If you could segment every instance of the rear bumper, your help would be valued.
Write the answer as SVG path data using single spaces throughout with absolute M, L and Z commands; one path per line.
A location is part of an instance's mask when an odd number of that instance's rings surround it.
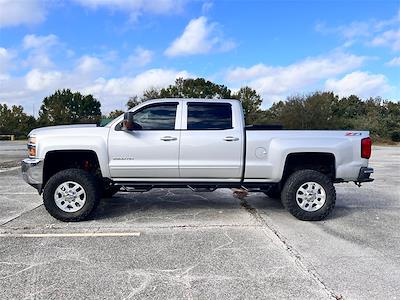
M 21 163 L 22 176 L 25 182 L 37 189 L 40 194 L 42 190 L 43 174 L 43 160 L 37 159 L 33 159 L 27 158 L 29 159 L 24 159 Z
M 375 179 L 371 178 L 370 177 L 373 172 L 374 174 L 374 170 L 373 168 L 365 167 L 361 167 L 359 173 L 357 180 L 357 182 L 371 182 Z

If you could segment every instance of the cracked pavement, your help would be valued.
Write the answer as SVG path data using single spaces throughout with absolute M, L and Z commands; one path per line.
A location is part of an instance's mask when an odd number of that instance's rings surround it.
M 336 298 L 351 299 L 398 299 L 400 292 L 400 147 L 375 147 L 371 163 L 375 170 L 375 182 L 359 188 L 352 184 L 337 184 L 337 205 L 332 215 L 323 222 L 300 222 L 282 208 L 280 203 L 256 192 L 243 200 L 234 198 L 231 191 L 225 189 L 210 193 L 194 193 L 189 190 L 157 189 L 144 193 L 118 193 L 114 198 L 103 199 L 90 221 L 75 223 L 62 223 L 52 218 L 45 210 L 36 191 L 23 182 L 17 168 L 0 169 L 0 299 L 185 299 L 332 299 Z M 67 236 L 72 233 L 122 233 L 139 233 L 134 236 Z M 29 233 L 44 234 L 40 237 L 24 237 L 16 235 Z M 52 237 L 46 234 L 61 234 Z

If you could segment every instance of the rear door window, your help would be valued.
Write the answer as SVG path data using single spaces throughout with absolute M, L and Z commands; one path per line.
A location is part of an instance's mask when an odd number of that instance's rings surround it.
M 232 106 L 228 103 L 188 103 L 187 124 L 187 130 L 217 130 L 232 129 Z

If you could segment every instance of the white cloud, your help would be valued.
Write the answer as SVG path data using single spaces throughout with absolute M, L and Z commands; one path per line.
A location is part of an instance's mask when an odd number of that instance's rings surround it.
M 371 45 L 376 46 L 385 46 L 389 47 L 393 50 L 396 51 L 400 51 L 400 29 L 396 30 L 389 30 L 384 32 L 377 36 L 371 41 Z
M 191 20 L 180 37 L 177 38 L 165 52 L 165 54 L 169 56 L 186 55 L 206 53 L 210 51 L 212 47 L 215 42 L 213 39 L 209 40 L 209 36 L 213 29 L 214 25 L 212 24 L 207 24 L 207 17 L 199 17 L 199 18 Z
M 96 74 L 100 74 L 106 70 L 106 66 L 103 63 L 99 58 L 87 55 L 84 55 L 78 60 L 77 71 L 84 74 L 92 74 L 92 75 Z
M 48 69 L 54 67 L 54 63 L 53 62 L 50 58 L 47 53 L 41 52 L 37 52 L 39 53 L 31 53 L 23 62 L 22 60 L 22 65 L 25 67 L 37 68 L 42 69 Z
M 357 37 L 364 36 L 368 36 L 372 33 L 370 33 L 371 29 L 371 23 L 367 22 L 363 22 L 355 21 L 351 23 L 346 25 L 342 25 L 337 27 L 329 27 L 324 23 L 318 23 L 315 28 L 316 31 L 321 33 L 324 34 L 329 34 L 336 33 L 342 35 L 344 38 L 349 39 L 353 39 Z
M 360 37 L 369 37 L 376 33 L 381 32 L 387 28 L 394 26 L 394 28 L 397 28 L 400 21 L 400 8 L 394 17 L 387 19 L 381 20 L 371 19 L 367 21 L 354 21 L 348 24 L 341 25 L 336 27 L 329 27 L 323 22 L 316 24 L 315 29 L 318 32 L 325 34 L 330 34 L 335 33 L 340 35 L 347 39 L 352 39 Z
M 37 69 L 32 69 L 26 76 L 26 84 L 27 88 L 33 91 L 40 91 L 51 88 L 52 89 L 61 83 L 61 78 L 62 80 L 63 76 L 61 72 L 55 71 L 43 72 Z
M 52 34 L 44 36 L 40 36 L 33 34 L 28 35 L 24 36 L 23 41 L 23 45 L 24 49 L 41 49 L 48 48 L 57 44 L 58 42 L 58 38 L 56 35 Z
M 278 68 L 280 67 L 274 67 L 265 65 L 260 63 L 248 68 L 242 67 L 237 67 L 228 71 L 226 78 L 229 82 L 244 81 L 263 76 L 267 76 L 270 74 L 272 74 L 274 69 Z
M 208 22 L 207 18 L 203 16 L 192 20 L 191 20 L 184 30 L 181 36 L 174 40 L 170 46 L 165 51 L 165 55 L 172 57 L 172 56 L 203 54 L 207 53 L 213 50 L 225 52 L 230 50 L 235 47 L 235 43 L 230 40 L 225 40 L 217 29 L 218 25 L 217 23 L 212 23 Z
M 52 68 L 55 64 L 51 61 L 49 50 L 56 46 L 60 44 L 59 40 L 57 36 L 53 34 L 43 36 L 31 34 L 24 36 L 23 41 L 23 48 L 29 52 L 27 57 L 22 63 L 23 66 L 28 67 L 44 69 Z
M 142 67 L 149 64 L 152 60 L 154 55 L 154 52 L 150 50 L 142 48 L 143 47 L 137 47 L 132 55 L 129 56 L 124 66 L 124 69 L 129 69 L 137 67 Z
M 349 26 L 344 26 L 341 28 L 341 32 L 345 38 L 350 39 L 360 36 L 369 36 L 370 34 L 369 29 L 370 31 L 370 24 L 365 22 L 353 22 L 348 25 Z
M 398 57 L 394 57 L 393 59 L 386 63 L 387 66 L 391 66 L 392 67 L 396 66 L 400 66 L 400 56 Z
M 84 55 L 78 58 L 75 54 L 67 56 L 68 52 L 66 47 L 62 52 L 68 60 L 63 63 L 65 69 L 53 64 L 48 56 L 60 50 L 58 46 L 63 46 L 57 36 L 51 34 L 46 36 L 34 35 L 26 35 L 22 42 L 22 53 L 25 57 L 19 58 L 14 50 L 0 47 L 0 101 L 24 106 L 28 110 L 32 109 L 32 105 L 38 108 L 43 98 L 53 93 L 57 89 L 67 88 L 84 93 L 93 93 L 102 103 L 102 110 L 106 112 L 121 107 L 121 103 L 125 103 L 130 96 L 141 93 L 151 87 L 164 87 L 173 83 L 177 77 L 187 78 L 191 75 L 186 70 L 162 69 L 149 69 L 140 73 L 136 70 L 129 73 L 125 72 L 125 76 L 109 75 L 113 71 L 119 70 L 115 65 L 127 61 L 143 66 L 147 64 L 152 60 L 153 52 L 147 49 L 137 47 L 129 58 L 121 59 L 116 51 L 110 51 L 94 55 Z M 19 69 L 17 74 L 9 73 L 16 65 L 25 67 Z M 26 66 L 28 69 L 25 74 L 20 75 Z
M 13 65 L 13 61 L 15 57 L 16 56 L 14 52 L 8 49 L 1 47 L 0 48 L 0 76 L 5 76 L 9 70 L 14 64 Z
M 387 78 L 382 74 L 371 74 L 367 72 L 356 71 L 346 75 L 340 79 L 328 79 L 325 84 L 325 88 L 336 93 L 340 96 L 348 96 L 353 94 L 362 97 L 366 98 L 367 97 L 380 96 L 391 89 L 387 82 Z
M 341 53 L 334 53 L 326 56 L 316 57 L 311 57 L 299 62 L 291 64 L 287 66 L 270 66 L 262 64 L 258 64 L 248 68 L 239 67 L 232 69 L 227 72 L 226 79 L 229 83 L 243 85 L 248 85 L 254 88 L 263 95 L 266 101 L 272 101 L 297 92 L 303 92 L 305 89 L 310 88 L 321 81 L 359 67 L 368 58 L 351 54 Z
M 179 71 L 171 69 L 150 69 L 133 76 L 117 77 L 106 78 L 91 74 L 84 74 L 78 68 L 62 71 L 59 70 L 45 71 L 38 69 L 33 69 L 24 76 L 20 77 L 4 77 L 0 76 L 0 102 L 6 101 L 11 104 L 15 104 L 22 105 L 31 110 L 33 103 L 36 107 L 40 107 L 40 101 L 46 96 L 51 94 L 57 89 L 69 88 L 74 91 L 79 91 L 85 94 L 92 93 L 102 104 L 102 111 L 106 113 L 117 108 L 122 108 L 121 103 L 125 104 L 129 97 L 137 94 L 141 94 L 144 90 L 152 87 L 161 88 L 173 83 L 177 77 L 181 77 L 186 78 L 191 77 L 190 73 L 184 70 Z
M 349 24 L 342 25 L 335 27 L 330 27 L 323 23 L 318 23 L 315 28 L 318 32 L 325 34 L 337 34 L 343 37 L 346 41 L 345 46 L 351 46 L 357 41 L 369 46 L 383 46 L 391 48 L 395 51 L 400 51 L 400 32 L 399 28 L 400 24 L 400 8 L 393 18 L 381 20 L 371 19 L 367 21 L 355 21 Z
M 119 77 L 106 79 L 104 78 L 99 78 L 79 89 L 85 93 L 91 93 L 96 97 L 102 101 L 102 106 L 104 111 L 109 111 L 117 107 L 121 101 L 126 101 L 131 96 L 141 94 L 144 90 L 152 87 L 159 88 L 167 86 L 175 81 L 175 79 L 180 77 L 185 78 L 191 77 L 187 71 L 178 71 L 170 69 L 151 69 L 135 76 L 129 77 Z
M 12 105 L 21 105 L 32 104 L 33 99 L 31 98 L 34 93 L 27 88 L 24 78 L 14 78 L 10 76 L 3 76 L 5 77 L 0 76 L 0 102 L 6 102 Z
M 139 0 L 76 0 L 74 1 L 85 7 L 92 9 L 104 8 L 109 9 L 113 11 L 117 10 L 121 11 L 126 12 L 130 15 L 130 20 L 136 20 L 138 16 L 144 13 L 160 14 L 164 14 L 175 13 L 181 11 L 185 2 L 184 0 L 153 0 L 149 1 Z
M 44 5 L 44 1 L 36 0 L 0 0 L 0 28 L 4 27 L 8 27 L 21 25 L 25 25 L 36 24 L 41 22 L 45 20 L 46 13 Z
M 379 31 L 384 29 L 384 28 L 392 26 L 400 23 L 400 9 L 398 9 L 397 14 L 393 17 L 391 19 L 383 20 L 378 21 L 374 22 L 374 26 L 375 30 Z

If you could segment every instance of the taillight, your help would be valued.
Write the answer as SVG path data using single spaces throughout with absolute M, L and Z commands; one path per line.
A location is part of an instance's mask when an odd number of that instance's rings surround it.
M 364 158 L 369 159 L 371 155 L 372 141 L 370 137 L 366 137 L 368 138 L 363 138 L 361 141 L 361 157 Z

